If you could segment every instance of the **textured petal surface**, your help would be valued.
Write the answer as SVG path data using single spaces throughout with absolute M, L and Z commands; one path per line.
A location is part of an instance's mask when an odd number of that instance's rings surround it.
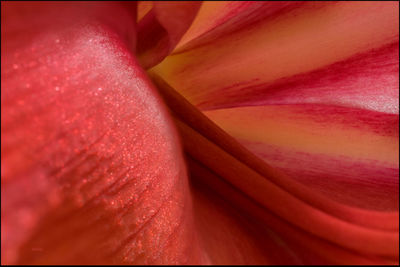
M 1 183 L 2 243 L 2 263 L 71 263 L 75 264 L 102 263 L 202 263 L 194 231 L 186 172 L 178 140 L 171 122 L 161 101 L 153 88 L 123 40 L 134 39 L 133 18 L 115 3 L 37 4 L 2 3 L 1 122 L 2 179 Z M 117 16 L 119 24 L 109 24 Z
M 220 264 L 398 264 L 399 250 L 398 178 L 399 172 L 398 89 L 398 2 L 242 2 L 160 2 L 90 3 L 2 3 L 2 78 L 2 146 L 2 206 L 2 263 L 149 264 L 209 263 Z M 154 67 L 149 73 L 173 115 L 172 120 L 142 68 Z M 174 127 L 178 129 L 181 139 L 177 138 Z M 188 185 L 186 166 L 191 179 Z M 174 86 L 178 93 L 162 79 Z M 181 141 L 185 152 L 182 156 Z
M 58 3 L 47 5 L 2 3 L 2 217 L 2 263 L 24 263 L 28 264 L 47 263 L 99 264 L 112 263 L 250 263 L 299 262 L 286 249 L 282 249 L 276 240 L 265 242 L 272 234 L 253 230 L 248 218 L 237 213 L 235 209 L 207 189 L 192 188 L 194 195 L 190 197 L 179 143 L 163 105 L 131 53 L 135 38 L 133 24 L 134 17 L 116 4 L 78 4 L 74 7 Z M 116 23 L 109 17 L 119 17 L 121 24 Z M 191 199 L 195 202 L 193 222 Z

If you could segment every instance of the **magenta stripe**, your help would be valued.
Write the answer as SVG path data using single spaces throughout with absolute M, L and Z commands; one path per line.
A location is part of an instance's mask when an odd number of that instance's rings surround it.
M 208 110 L 242 106 L 248 106 L 278 104 L 320 103 L 356 107 L 390 113 L 399 113 L 399 79 L 398 75 L 399 69 L 399 42 L 394 43 L 357 55 L 351 58 L 308 73 L 282 78 L 270 84 L 262 83 L 246 87 L 246 83 L 235 84 L 210 93 L 205 101 L 200 102 L 197 106 L 203 110 Z M 254 79 L 248 83 L 254 83 Z
M 362 208 L 391 211 L 399 209 L 399 170 L 398 166 L 382 162 L 371 160 L 362 160 L 341 156 L 335 156 L 319 154 L 314 154 L 282 148 L 271 145 L 245 140 L 238 140 L 254 153 L 263 159 L 271 165 L 283 171 L 294 179 L 328 196 L 333 199 L 343 203 Z

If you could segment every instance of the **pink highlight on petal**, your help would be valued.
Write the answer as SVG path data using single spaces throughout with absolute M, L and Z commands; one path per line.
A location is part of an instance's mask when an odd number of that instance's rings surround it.
M 17 263 L 184 264 L 203 263 L 257 264 L 261 263 L 308 264 L 346 263 L 355 264 L 398 263 L 398 126 L 398 78 L 398 60 L 398 38 L 397 10 L 390 10 L 392 3 L 286 3 L 231 2 L 210 4 L 220 6 L 220 14 L 198 29 L 179 46 L 178 42 L 195 17 L 199 3 L 155 3 L 152 10 L 139 9 L 139 60 L 132 56 L 136 42 L 134 26 L 136 3 L 98 3 L 95 8 L 89 3 L 80 3 L 75 6 L 57 2 L 49 5 L 38 4 L 15 9 L 14 16 L 6 16 L 2 2 L 2 88 L 2 112 L 2 203 L 2 247 L 2 263 Z M 160 62 L 177 45 L 176 52 L 152 71 L 159 72 L 231 135 L 214 124 L 172 89 L 153 77 L 173 114 L 175 125 L 141 67 L 150 67 Z M 180 131 L 193 181 L 190 191 L 180 145 L 173 126 Z M 326 43 L 333 36 L 332 52 L 323 53 Z M 294 47 L 299 44 L 305 54 L 297 53 Z M 353 54 L 379 48 L 349 59 Z M 318 28 L 327 17 L 328 27 Z M 319 42 L 303 45 L 316 37 Z M 19 5 L 7 3 L 8 9 Z M 310 24 L 318 27 L 308 32 Z M 289 37 L 300 41 L 288 43 Z M 240 145 L 234 137 L 254 153 Z M 264 90 L 272 91 L 270 98 Z
M 205 183 L 212 187 L 220 180 L 224 183 L 234 187 L 248 198 L 256 202 L 265 211 L 270 211 L 276 216 L 283 218 L 309 234 L 321 238 L 326 241 L 335 243 L 341 249 L 327 248 L 321 249 L 321 244 L 307 247 L 315 253 L 323 253 L 325 257 L 332 250 L 336 250 L 334 254 L 339 253 L 349 261 L 363 261 L 352 253 L 356 252 L 366 253 L 370 256 L 377 254 L 383 255 L 383 251 L 378 251 L 375 246 L 373 250 L 364 244 L 380 242 L 382 238 L 389 242 L 393 242 L 389 247 L 396 249 L 396 231 L 398 231 L 398 212 L 383 212 L 361 209 L 341 204 L 309 189 L 270 167 L 238 144 L 232 137 L 228 135 L 209 120 L 158 77 L 152 76 L 160 91 L 177 118 L 176 122 L 182 136 L 185 150 L 193 159 L 219 176 L 213 178 L 203 174 L 196 178 L 203 179 Z M 217 192 L 224 193 L 226 186 L 218 186 Z M 246 210 L 250 211 L 250 206 L 235 202 Z M 252 209 L 252 215 L 258 218 L 259 212 Z M 235 194 L 223 195 L 231 201 Z M 351 248 L 352 252 L 344 253 L 343 248 Z M 391 258 L 396 257 L 397 253 L 390 254 L 384 254 Z M 329 261 L 334 262 L 335 255 L 329 255 Z M 371 241 L 362 244 L 357 241 L 366 239 Z M 296 213 L 288 213 L 288 210 L 296 210 Z M 309 242 L 300 237 L 301 242 Z M 266 225 L 270 226 L 270 222 L 266 221 Z M 327 226 L 335 223 L 335 227 Z M 332 235 L 332 231 L 337 231 Z
M 162 263 L 198 263 L 204 260 L 194 229 L 185 167 L 178 139 L 166 109 L 145 74 L 131 53 L 128 33 L 134 34 L 133 18 L 117 3 L 79 3 L 75 6 L 68 3 L 38 3 L 24 5 L 9 2 L 2 4 L 2 64 L 1 80 L 2 168 L 2 264 L 38 264 L 67 263 L 71 264 Z M 118 23 L 110 23 L 116 16 Z M 19 20 L 22 12 L 24 20 Z
M 398 42 L 399 30 L 398 23 L 399 19 L 398 2 L 328 2 L 307 2 L 300 6 L 271 19 L 266 18 L 249 27 L 228 35 L 221 36 L 213 42 L 167 57 L 163 62 L 151 69 L 164 79 L 194 105 L 203 105 L 203 108 L 211 108 L 213 100 L 217 102 L 235 95 L 239 97 L 246 88 L 250 90 L 254 86 L 268 86 L 281 79 L 318 70 L 360 54 Z M 370 96 L 368 105 L 376 110 L 380 104 L 389 99 L 392 107 L 386 108 L 392 112 L 397 109 L 392 99 L 397 95 L 392 90 L 397 77 L 388 77 L 383 75 L 378 79 L 392 89 L 384 89 L 385 94 L 389 93 L 389 97 L 373 105 Z M 352 104 L 350 100 L 360 88 L 355 87 L 347 93 L 348 97 L 340 101 Z M 379 89 L 372 89 L 373 94 Z M 387 56 L 396 55 L 390 52 Z M 356 83 L 363 86 L 362 81 Z M 374 87 L 367 83 L 368 88 Z M 329 97 L 325 94 L 325 99 Z
M 210 93 L 205 101 L 196 105 L 203 110 L 246 106 L 280 104 L 324 104 L 354 107 L 395 114 L 399 113 L 399 76 L 399 43 L 395 42 L 384 47 L 354 56 L 346 60 L 309 73 L 300 74 L 290 77 L 283 78 L 270 84 L 257 84 L 257 81 L 249 81 L 252 85 L 246 87 L 246 83 L 233 85 Z

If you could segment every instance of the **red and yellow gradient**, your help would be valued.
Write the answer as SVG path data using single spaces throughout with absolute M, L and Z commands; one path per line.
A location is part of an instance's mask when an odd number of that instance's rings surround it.
M 122 3 L 78 3 L 74 5 L 59 2 L 45 3 L 2 3 L 2 71 L 2 160 L 2 263 L 140 264 L 396 264 L 399 260 L 399 173 L 398 2 L 187 2 Z M 157 95 L 155 86 L 164 100 Z
M 240 30 L 224 35 L 210 43 L 179 53 L 170 56 L 152 70 L 161 76 L 174 88 L 195 105 L 200 105 L 206 102 L 212 102 L 217 91 L 222 97 L 227 96 L 231 97 L 243 89 L 262 84 L 269 84 L 279 79 L 314 70 L 348 58 L 355 54 L 360 53 L 398 41 L 399 25 L 399 2 L 340 2 L 336 3 L 318 2 L 309 2 L 271 19 L 263 19 Z
M 398 116 L 394 115 L 356 109 L 319 105 L 273 105 L 269 106 L 240 107 L 236 108 L 215 110 L 203 112 L 207 116 L 256 154 L 274 166 L 289 172 L 293 178 L 301 181 L 314 188 L 318 188 L 338 200 L 347 200 L 351 204 L 367 208 L 389 210 L 398 210 L 398 145 Z
M 149 68 L 159 63 L 175 48 L 182 36 L 187 30 L 193 21 L 202 2 L 190 1 L 169 1 L 167 2 L 156 2 L 151 6 L 151 10 L 147 5 L 139 4 L 138 16 L 142 17 L 137 23 L 137 36 L 136 54 L 143 68 Z

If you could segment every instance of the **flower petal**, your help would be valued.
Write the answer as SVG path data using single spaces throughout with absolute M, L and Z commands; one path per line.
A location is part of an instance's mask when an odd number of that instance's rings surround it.
M 365 226 L 385 230 L 398 230 L 398 212 L 377 212 L 360 209 L 340 204 L 315 191 L 307 187 L 281 172 L 271 167 L 263 160 L 256 156 L 241 145 L 230 135 L 220 128 L 213 122 L 180 95 L 157 75 L 153 75 L 152 78 L 169 107 L 177 117 L 206 138 L 223 149 L 248 166 L 297 197 L 310 204 L 335 216 L 354 223 Z M 390 128 L 395 135 L 396 131 L 389 122 L 386 132 L 390 132 Z M 351 126 L 351 122 L 357 122 L 357 118 L 352 120 L 347 119 L 347 124 Z M 257 133 L 251 132 L 258 135 L 263 136 L 263 133 Z M 254 122 L 254 118 L 250 118 L 249 122 Z M 235 125 L 235 130 L 241 126 Z M 228 122 L 235 120 L 231 118 Z M 392 115 L 395 121 L 396 116 Z M 217 110 L 209 112 L 219 112 Z M 364 130 L 369 127 L 364 126 Z M 221 112 L 222 116 L 225 113 Z M 257 123 L 252 124 L 257 126 Z M 257 127 L 262 127 L 262 124 Z M 382 129 L 385 133 L 385 128 Z
M 1 183 L 2 263 L 15 264 L 43 264 L 180 263 L 203 262 L 202 253 L 199 249 L 193 224 L 186 172 L 180 147 L 171 121 L 162 102 L 129 49 L 129 40 L 134 40 L 134 18 L 117 3 L 36 3 L 2 2 L 1 113 L 1 154 L 2 176 Z
M 161 62 L 174 48 L 193 21 L 202 2 L 184 1 L 167 1 L 165 2 L 154 2 L 152 9 L 138 22 L 138 35 L 137 54 L 142 67 L 149 68 Z
M 398 255 L 398 236 L 397 231 L 382 231 L 358 226 L 336 218 L 312 207 L 294 197 L 283 189 L 278 187 L 247 166 L 236 159 L 181 122 L 177 121 L 178 128 L 183 136 L 185 150 L 189 152 L 192 157 L 198 159 L 206 165 L 213 169 L 218 174 L 226 179 L 233 185 L 274 213 L 300 228 L 317 236 L 339 245 L 343 247 L 357 251 L 361 253 L 367 253 L 391 257 Z
M 270 164 L 281 169 L 297 180 L 316 190 L 325 194 L 338 201 L 364 208 L 384 210 L 398 210 L 398 177 L 399 173 L 398 126 L 399 120 L 398 115 L 381 113 L 357 109 L 343 108 L 335 106 L 317 105 L 280 105 L 245 107 L 205 111 L 206 115 L 249 149 Z
M 274 241 L 278 244 L 264 252 L 270 261 L 267 263 L 278 264 L 320 264 L 325 265 L 334 263 L 339 264 L 395 264 L 399 261 L 392 258 L 378 257 L 371 255 L 360 254 L 336 245 L 314 236 L 294 226 L 283 219 L 270 212 L 269 210 L 255 202 L 245 194 L 228 183 L 221 177 L 197 161 L 189 158 L 189 168 L 193 182 L 199 188 L 198 184 L 207 184 L 204 187 L 210 188 L 236 208 L 241 215 L 251 218 L 248 228 L 253 229 L 257 234 L 257 236 L 263 238 L 263 243 Z M 212 201 L 223 207 L 224 211 L 229 210 L 229 206 L 226 206 L 214 197 Z M 240 217 L 236 216 L 236 221 L 240 221 Z M 208 222 L 213 221 L 211 215 Z M 198 205 L 195 198 L 195 206 Z M 265 247 L 265 245 L 260 245 L 260 247 Z
M 235 143 L 229 136 L 204 117 L 201 113 L 197 111 L 157 76 L 152 76 L 165 99 L 177 118 L 177 124 L 183 139 L 185 149 L 190 156 L 204 165 L 220 176 L 227 182 L 268 210 L 305 231 L 343 247 L 361 252 L 392 257 L 396 257 L 398 222 L 398 213 L 374 212 L 360 210 L 335 204 L 314 193 L 308 195 L 302 188 L 269 167 L 265 163 L 261 164 L 252 156 Z M 365 245 L 370 242 L 376 244 L 380 243 L 379 248 Z M 379 227 L 383 218 L 387 218 L 383 225 Z M 289 181 L 289 186 L 283 183 Z M 390 217 L 390 222 L 386 221 Z M 386 230 L 377 230 L 377 228 Z
M 207 95 L 208 100 L 196 105 L 203 110 L 244 106 L 279 104 L 327 104 L 331 105 L 353 107 L 372 110 L 388 113 L 398 114 L 399 110 L 399 59 L 399 43 L 396 42 L 378 49 L 359 54 L 347 60 L 336 63 L 309 73 L 299 74 L 292 77 L 283 78 L 269 85 L 261 84 L 239 89 L 233 89 L 228 92 L 217 91 L 211 92 Z
M 398 23 L 399 19 L 398 2 L 308 2 L 271 20 L 267 18 L 249 27 L 217 39 L 210 43 L 170 56 L 160 64 L 152 69 L 162 77 L 192 103 L 198 106 L 210 107 L 217 96 L 227 98 L 231 98 L 237 95 L 238 99 L 243 94 L 247 94 L 249 88 L 256 87 L 267 87 L 275 81 L 287 77 L 316 70 L 349 58 L 355 54 L 369 51 L 398 41 L 399 27 Z
M 137 18 L 137 22 L 138 22 L 149 12 L 150 12 L 153 7 L 153 1 L 139 1 L 137 4 L 137 14 L 138 12 Z
M 217 187 L 211 187 L 205 176 L 210 175 L 199 164 L 188 156 L 187 161 L 190 170 L 192 195 L 194 206 L 195 221 L 208 256 L 213 264 L 298 264 L 302 263 L 298 256 L 293 253 L 276 234 L 272 233 L 268 225 L 257 227 L 253 217 L 246 213 L 238 210 L 238 206 L 233 203 L 230 198 L 220 194 L 223 188 Z
M 195 47 L 209 43 L 220 37 L 250 26 L 255 23 L 266 18 L 271 19 L 272 16 L 276 16 L 289 11 L 301 5 L 305 2 L 299 1 L 276 1 L 272 2 L 266 1 L 205 1 L 202 5 L 195 19 L 189 29 L 184 35 L 174 51 L 174 53 L 179 53 L 186 50 L 192 49 Z

